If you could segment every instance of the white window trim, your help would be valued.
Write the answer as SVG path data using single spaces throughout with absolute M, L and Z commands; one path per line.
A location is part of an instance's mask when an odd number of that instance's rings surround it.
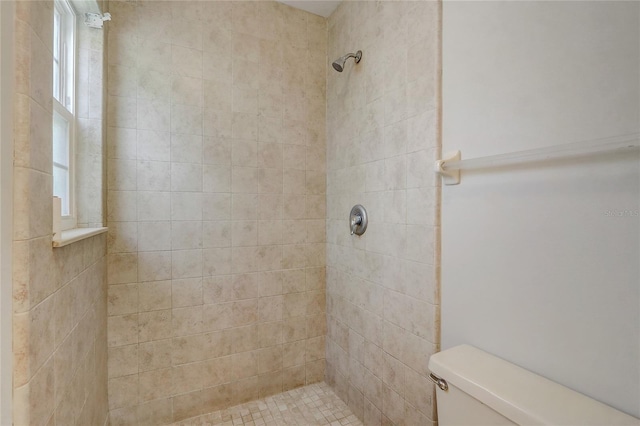
M 54 0 L 54 7 L 58 10 L 65 21 L 60 25 L 65 29 L 72 29 L 71 34 L 63 32 L 60 38 L 61 45 L 66 40 L 71 39 L 69 44 L 71 48 L 73 57 L 72 69 L 70 73 L 72 85 L 69 88 L 67 79 L 61 77 L 69 74 L 65 71 L 67 66 L 65 52 L 60 45 L 61 55 L 60 73 L 61 93 L 63 102 L 59 102 L 73 114 L 75 114 L 76 102 L 76 87 L 77 51 L 77 26 L 76 12 L 68 0 Z M 66 104 L 67 100 L 70 102 L 68 109 Z M 73 22 L 68 22 L 69 19 Z M 68 96 L 70 99 L 66 99 Z
M 69 153 L 68 179 L 69 191 L 69 215 L 65 216 L 61 216 L 61 230 L 65 230 L 72 229 L 77 227 L 77 216 L 75 200 L 75 189 L 76 185 L 75 178 L 75 138 L 76 121 L 75 116 L 71 113 L 55 99 L 53 99 L 54 110 L 69 122 L 69 145 L 68 149 Z
M 76 135 L 77 88 L 76 73 L 78 63 L 77 50 L 77 21 L 75 12 L 68 0 L 56 0 L 53 7 L 65 9 L 61 12 L 74 15 L 71 23 L 73 30 L 71 34 L 71 48 L 73 52 L 73 61 L 71 75 L 72 86 L 69 94 L 68 86 L 60 93 L 64 97 L 71 96 L 70 103 L 70 110 L 62 104 L 53 95 L 53 106 L 55 111 L 68 121 L 69 125 L 69 174 L 68 178 L 69 190 L 69 215 L 65 216 L 61 216 L 61 231 L 69 230 L 77 227 L 77 213 L 75 192 L 76 188 L 76 175 L 75 171 L 76 167 L 75 157 Z M 61 67 L 61 74 L 66 74 L 62 72 L 65 69 Z M 65 61 L 64 56 L 59 59 Z M 64 77 L 60 81 L 67 81 Z M 60 38 L 64 38 L 63 33 Z

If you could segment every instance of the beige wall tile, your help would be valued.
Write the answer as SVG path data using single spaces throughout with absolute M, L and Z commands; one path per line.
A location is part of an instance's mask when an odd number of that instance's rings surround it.
M 259 372 L 260 368 L 259 367 L 260 355 L 259 351 L 249 351 L 232 355 L 233 380 L 238 380 L 249 377 L 256 376 Z
M 254 350 L 259 348 L 261 344 L 260 338 L 263 337 L 258 334 L 258 328 L 256 324 L 247 326 L 235 328 L 232 340 L 232 351 L 236 353 Z
M 54 350 L 54 323 L 50 320 L 53 316 L 54 303 L 53 298 L 49 298 L 33 308 L 29 313 L 28 324 L 28 336 L 29 360 L 30 370 L 33 374 L 50 356 Z
M 278 345 L 276 346 L 272 346 L 268 348 L 261 349 L 258 354 L 258 368 L 259 374 L 278 371 L 282 370 L 283 360 L 283 350 L 282 346 Z
M 248 299 L 239 301 L 232 302 L 231 310 L 232 312 L 232 327 L 240 327 L 245 325 L 254 324 L 258 318 L 258 299 Z
M 204 334 L 204 342 L 203 346 L 204 354 L 204 358 L 216 358 L 226 356 L 232 353 L 233 335 L 232 330 L 225 330 L 221 331 L 209 332 Z
M 301 365 L 305 365 L 304 364 L 306 357 L 306 342 L 302 340 L 284 344 L 283 347 L 283 366 L 285 369 Z
M 137 343 L 132 345 L 115 347 L 109 348 L 108 355 L 108 373 L 110 378 L 130 375 L 138 373 L 138 347 Z
M 109 253 L 136 252 L 138 243 L 138 232 L 137 234 L 138 224 L 134 222 L 114 222 L 109 228 L 107 239 L 107 244 Z
M 203 328 L 203 310 L 202 305 L 198 306 L 185 308 L 178 308 L 172 309 L 172 325 L 171 329 L 174 336 L 182 336 L 202 332 Z
M 257 325 L 257 329 L 259 346 L 262 348 L 268 347 L 276 345 L 281 345 L 283 342 L 283 321 L 273 321 L 275 322 L 259 323 Z
M 172 278 L 195 278 L 202 276 L 203 264 L 203 251 L 199 249 L 193 250 L 177 250 L 171 252 L 171 274 Z
M 15 101 L 16 118 L 15 129 L 15 136 L 14 149 L 16 158 L 15 165 L 20 167 L 31 168 L 46 173 L 50 170 L 52 158 L 52 154 L 47 147 L 51 137 L 51 129 L 50 125 L 52 121 L 51 116 L 50 109 L 46 109 L 39 103 L 24 94 L 17 94 Z
M 283 314 L 283 296 L 279 295 L 277 296 L 261 297 L 258 302 L 258 319 L 261 321 L 277 321 L 282 320 Z
M 282 193 L 283 189 L 283 171 L 280 169 L 259 169 L 258 174 L 258 178 L 259 182 L 258 187 L 258 193 Z
M 141 403 L 137 408 L 137 421 L 141 424 L 157 425 L 170 423 L 173 419 L 171 401 L 171 399 L 167 398 L 165 399 L 161 399 L 150 401 L 146 403 Z M 131 422 L 127 422 L 124 424 L 131 424 Z
M 138 374 L 109 379 L 109 406 L 111 410 L 118 408 L 138 405 L 137 404 L 138 400 Z
M 292 367 L 283 369 L 283 391 L 294 389 L 301 386 L 305 386 L 305 368 L 303 364 L 299 366 Z
M 203 301 L 205 305 L 225 302 L 231 300 L 232 279 L 232 275 L 225 275 L 223 276 L 215 276 L 203 278 Z
M 228 221 L 205 221 L 202 225 L 202 242 L 203 248 L 226 247 L 231 247 L 231 223 Z
M 313 338 L 307 339 L 305 351 L 306 351 L 305 360 L 308 364 L 314 361 L 325 359 L 325 336 L 319 336 Z
M 155 310 L 167 309 L 171 307 L 171 281 L 155 281 L 151 282 L 139 283 L 138 288 L 139 306 L 140 312 Z
M 132 358 L 136 347 L 138 373 L 121 364 L 118 377 L 138 376 L 137 412 L 121 405 L 114 407 L 112 421 L 128 424 L 159 419 L 158 424 L 190 417 L 216 406 L 220 408 L 323 379 L 324 372 L 325 248 L 325 90 L 326 20 L 273 3 L 225 3 L 189 2 L 150 8 L 145 3 L 114 5 L 114 16 L 119 18 L 109 61 L 112 80 L 108 153 L 114 160 L 109 195 L 109 220 L 115 224 L 110 239 L 110 269 L 114 271 L 110 295 L 111 359 Z M 314 66 L 285 65 L 283 46 L 294 44 Z M 284 341 L 293 343 L 298 349 L 288 355 L 291 378 L 281 370 L 286 357 Z M 156 402 L 172 397 L 173 415 L 162 410 Z M 135 316 L 135 333 L 127 326 Z M 171 367 L 171 378 L 164 373 Z
M 203 275 L 206 276 L 229 274 L 232 270 L 232 252 L 230 248 L 211 248 L 203 250 Z
M 344 46 L 358 39 L 368 60 L 356 66 L 352 65 L 341 74 L 327 70 L 327 127 L 326 166 L 326 204 L 320 198 L 306 199 L 329 217 L 325 235 L 319 232 L 308 234 L 307 241 L 326 241 L 327 331 L 327 380 L 366 424 L 428 423 L 435 419 L 435 413 L 426 409 L 426 402 L 412 399 L 426 373 L 422 366 L 439 342 L 439 294 L 436 268 L 432 267 L 437 251 L 438 220 L 435 214 L 438 194 L 433 176 L 425 171 L 423 165 L 429 162 L 438 148 L 436 82 L 439 72 L 438 25 L 414 29 L 410 23 L 438 20 L 439 6 L 423 7 L 401 3 L 342 4 L 328 21 L 327 50 L 330 58 L 344 54 Z M 345 213 L 356 203 L 364 203 L 369 213 L 370 227 L 362 238 L 350 238 L 343 223 Z M 306 183 L 314 192 L 322 191 L 322 167 L 315 173 L 307 164 Z M 366 9 L 367 25 L 344 30 L 343 20 L 349 20 Z M 306 262 L 323 255 L 318 248 L 307 246 Z M 421 53 L 408 59 L 406 46 L 414 46 Z M 316 111 L 317 103 L 307 102 L 307 111 Z M 408 370 L 413 372 L 410 391 L 406 375 Z M 316 152 L 314 144 L 305 155 Z M 415 215 L 416 208 L 428 213 Z
M 171 261 L 172 257 L 170 251 L 156 251 L 152 252 L 138 252 L 138 274 L 137 281 L 141 282 L 166 280 L 171 278 Z
M 172 339 L 171 360 L 173 365 L 185 364 L 205 359 L 208 357 L 205 351 L 205 335 L 201 334 L 174 338 Z
M 310 384 L 318 382 L 323 380 L 325 376 L 325 360 L 321 359 L 316 361 L 308 362 L 305 364 L 306 372 L 306 384 Z
M 138 284 L 125 284 L 123 285 L 111 285 L 108 289 L 108 314 L 111 316 L 131 314 L 138 312 Z
M 144 343 L 140 343 L 138 351 L 138 367 L 140 372 L 170 367 L 172 362 L 172 339 L 163 339 Z
M 133 129 L 136 128 L 138 113 L 138 106 L 135 98 L 116 96 L 108 96 L 108 120 L 107 122 L 109 126 Z M 139 111 L 142 112 L 147 112 L 146 108 Z
M 154 340 L 164 339 L 172 336 L 172 321 L 171 310 L 158 310 L 160 311 L 142 312 L 138 315 L 139 326 L 138 324 L 138 342 L 144 342 Z
M 138 342 L 138 315 L 136 314 L 129 315 L 111 316 L 108 320 L 108 330 L 109 328 L 108 339 L 109 347 L 133 344 Z
M 60 278 L 62 285 L 50 288 L 48 297 L 25 313 L 16 316 L 15 327 L 16 363 L 15 382 L 19 384 L 28 383 L 16 390 L 15 419 L 30 417 L 30 421 L 44 424 L 53 420 L 76 422 L 85 418 L 102 423 L 107 416 L 106 383 L 107 378 L 106 329 L 106 294 L 105 269 L 106 239 L 103 235 L 60 249 L 52 250 L 49 241 L 46 256 L 39 255 L 47 263 L 39 265 L 52 275 Z M 34 286 L 35 295 L 42 293 L 38 286 Z M 89 403 L 80 411 L 86 398 Z
M 266 296 L 277 295 L 282 294 L 282 290 L 283 286 L 282 281 L 283 273 L 280 271 L 271 271 L 269 272 L 262 272 L 258 274 L 258 288 L 260 296 Z
M 284 376 L 282 370 L 279 370 L 260 375 L 258 378 L 259 396 L 262 398 L 273 395 L 283 392 L 283 386 Z
M 205 373 L 207 381 L 213 385 L 213 386 L 224 383 L 228 383 L 232 381 L 234 376 L 233 363 L 233 356 L 226 356 L 224 357 L 208 359 L 205 363 Z
M 292 317 L 294 318 L 285 319 L 283 327 L 283 336 L 284 342 L 292 342 L 304 339 L 306 338 L 306 324 L 301 321 L 299 317 Z
M 54 372 L 53 359 L 50 358 L 32 378 L 29 384 L 29 402 L 28 409 L 31 422 L 45 424 L 54 412 L 55 396 L 55 388 L 53 384 L 55 380 Z
M 51 215 L 47 214 L 47 206 L 51 207 L 52 179 L 51 175 L 46 174 L 30 169 L 14 167 L 14 184 L 15 188 L 14 195 L 14 239 L 21 240 L 40 237 L 50 234 L 52 225 L 52 220 Z
M 108 256 L 108 268 L 109 284 L 113 284 L 132 283 L 137 281 L 138 270 L 137 269 L 137 253 L 116 253 Z
M 203 305 L 203 329 L 209 331 L 216 330 L 220 330 L 231 327 L 233 322 L 232 303 L 224 303 L 208 305 Z
M 173 420 L 178 421 L 200 414 L 204 413 L 205 411 L 204 405 L 202 401 L 201 391 L 196 391 L 172 397 L 173 416 Z
M 170 367 L 165 369 L 161 369 L 144 372 L 139 374 L 139 396 L 140 402 L 153 400 L 165 397 L 171 394 L 171 390 L 166 385 L 171 379 L 171 371 Z
M 326 335 L 327 331 L 327 326 L 326 315 L 323 311 L 323 313 L 316 315 L 308 315 L 306 318 L 306 337 L 309 338 Z
M 184 279 L 172 280 L 172 288 L 171 292 L 172 296 L 172 307 L 179 307 L 201 305 L 203 300 L 202 278 L 190 278 L 188 279 Z
M 241 403 L 253 400 L 259 398 L 259 393 L 260 389 L 258 385 L 258 376 L 251 377 L 239 380 L 231 384 L 233 399 L 234 403 Z

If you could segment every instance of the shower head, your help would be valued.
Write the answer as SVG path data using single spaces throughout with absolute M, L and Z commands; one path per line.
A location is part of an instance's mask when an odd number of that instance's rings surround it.
M 349 53 L 341 57 L 333 62 L 332 65 L 335 70 L 339 72 L 342 72 L 344 68 L 344 65 L 347 59 L 351 57 L 355 58 L 355 63 L 359 63 L 362 57 L 362 51 L 358 50 L 355 54 L 353 53 Z

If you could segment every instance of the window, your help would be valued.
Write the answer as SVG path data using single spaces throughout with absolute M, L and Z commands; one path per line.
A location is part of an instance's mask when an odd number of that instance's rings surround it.
M 74 203 L 74 175 L 73 170 L 75 123 L 75 33 L 76 20 L 74 10 L 66 0 L 54 0 L 53 71 L 53 195 L 61 198 L 62 229 L 69 229 L 75 227 L 76 221 Z

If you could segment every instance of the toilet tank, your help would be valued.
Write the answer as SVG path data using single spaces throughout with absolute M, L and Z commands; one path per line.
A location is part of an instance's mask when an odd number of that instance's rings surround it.
M 561 385 L 469 345 L 461 345 L 432 355 L 429 362 L 429 368 L 433 375 L 445 381 L 446 391 L 436 385 L 436 398 L 439 426 L 461 425 L 467 426 L 480 425 L 553 425 L 600 426 L 629 425 L 640 426 L 640 420 Z

